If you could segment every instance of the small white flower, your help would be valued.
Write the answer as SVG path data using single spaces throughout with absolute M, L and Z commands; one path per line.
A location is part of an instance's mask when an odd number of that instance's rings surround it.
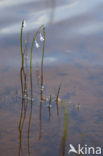
M 36 40 L 35 41 L 36 48 L 39 48 L 40 46 Z
M 26 21 L 24 19 L 24 27 L 28 26 L 27 25 Z
M 40 40 L 41 42 L 45 40 L 44 39 L 42 35 L 41 34 L 40 32 Z
M 50 104 L 49 103 L 48 108 L 52 108 L 52 105 Z
M 40 90 L 43 91 L 44 90 L 44 86 L 42 85 Z
M 23 20 L 22 23 L 22 27 L 26 27 L 26 25 L 27 25 L 25 20 Z
M 57 98 L 58 102 L 61 102 L 61 100 L 58 96 L 58 100 Z

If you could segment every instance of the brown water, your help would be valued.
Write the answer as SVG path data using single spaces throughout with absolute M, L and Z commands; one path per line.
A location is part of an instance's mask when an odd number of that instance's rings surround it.
M 68 0 L 59 0 L 61 1 L 52 0 L 48 1 L 44 0 L 34 1 L 30 0 L 21 0 L 16 1 L 10 0 L 5 0 L 0 2 L 0 156 L 35 156 L 68 156 L 69 144 L 73 144 L 76 148 L 77 144 L 92 146 L 103 146 L 103 60 L 103 21 L 103 0 Z M 26 75 L 26 79 L 22 80 L 20 72 L 21 66 L 20 43 L 20 32 L 21 22 L 24 18 L 28 26 L 24 27 L 23 41 L 28 40 L 28 56 L 30 53 L 30 48 L 33 35 L 36 30 L 41 24 L 45 24 L 46 32 L 45 51 L 44 62 L 41 67 L 42 45 L 37 37 L 37 40 L 40 45 L 39 49 L 34 48 L 33 55 L 32 76 L 30 75 L 29 66 L 29 59 L 28 57 L 25 69 Z M 62 104 L 61 101 L 63 100 L 68 118 L 67 123 L 68 127 L 66 136 L 65 127 L 65 118 Z M 23 97 L 22 86 L 25 84 L 27 88 L 28 97 Z M 59 98 L 61 99 L 58 103 L 55 101 L 60 83 L 61 85 Z M 42 92 L 41 88 L 41 83 L 44 88 Z M 41 73 L 43 68 L 43 73 Z

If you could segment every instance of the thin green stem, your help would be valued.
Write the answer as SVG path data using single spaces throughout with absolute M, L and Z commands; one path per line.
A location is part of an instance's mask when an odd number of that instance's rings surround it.
M 41 29 L 44 25 L 41 25 L 35 34 L 33 39 L 32 42 L 31 49 L 30 62 L 30 69 L 32 66 L 32 54 L 34 43 L 38 34 L 39 34 Z
M 65 103 L 64 105 L 63 99 L 61 102 L 63 110 L 64 116 L 64 133 L 62 139 L 62 151 L 61 155 L 64 156 L 65 156 L 65 151 L 66 141 L 68 130 L 68 114 L 66 110 Z
M 21 29 L 20 42 L 20 46 L 22 59 L 22 68 L 24 65 L 24 56 L 22 44 L 23 40 L 22 42 L 23 38 L 23 25 L 24 21 L 22 21 Z
M 23 32 L 23 27 L 21 25 L 21 31 L 20 40 L 20 44 L 21 52 L 21 56 L 23 54 L 22 45 L 22 38 L 23 34 L 22 36 Z

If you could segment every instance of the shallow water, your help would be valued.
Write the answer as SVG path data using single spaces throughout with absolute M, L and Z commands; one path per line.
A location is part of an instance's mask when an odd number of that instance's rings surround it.
M 92 146 L 103 146 L 103 101 L 103 43 L 102 45 L 103 39 L 103 1 L 101 0 L 68 0 L 62 0 L 58 1 L 54 0 L 41 0 L 37 1 L 30 0 L 23 1 L 4 0 L 0 2 L 0 80 L 0 156 L 12 156 L 16 155 L 21 156 L 25 155 L 34 156 L 68 156 L 69 144 L 73 144 L 76 148 L 77 144 Z M 25 18 L 26 24 L 23 34 L 23 43 L 27 38 L 28 42 L 28 57 L 26 67 L 26 81 L 28 97 L 24 98 L 21 89 L 22 85 L 25 81 L 21 82 L 22 79 L 20 73 L 21 66 L 20 43 L 20 35 L 21 21 Z M 32 81 L 29 69 L 29 57 L 32 38 L 34 33 L 41 24 L 45 24 L 46 30 L 46 38 L 44 62 L 43 66 L 41 68 L 42 44 L 37 37 L 37 40 L 40 45 L 39 49 L 34 48 L 33 53 L 32 76 Z M 68 124 L 67 134 L 65 138 L 65 119 L 63 107 L 60 100 L 57 105 L 55 99 L 61 82 L 61 85 L 59 98 L 64 102 L 68 119 L 67 126 Z M 41 71 L 43 67 L 43 81 L 41 78 Z M 50 102 L 50 95 L 51 97 L 51 102 L 50 107 L 48 107 Z M 43 87 L 41 90 L 41 83 Z M 42 96 L 45 100 L 42 100 Z

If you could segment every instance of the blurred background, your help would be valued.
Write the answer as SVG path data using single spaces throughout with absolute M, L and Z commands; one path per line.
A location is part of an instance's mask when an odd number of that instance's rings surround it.
M 25 155 L 32 156 L 61 156 L 68 156 L 68 150 L 69 144 L 77 145 L 78 143 L 90 145 L 95 147 L 103 144 L 103 0 L 0 0 L 0 155 L 3 156 Z M 21 114 L 23 113 L 22 105 L 25 104 L 22 97 L 21 84 L 26 81 L 29 92 L 30 90 L 29 64 L 30 50 L 32 39 L 36 31 L 44 23 L 46 32 L 45 35 L 45 45 L 44 64 L 42 64 L 42 72 L 44 77 L 43 88 L 45 98 L 52 97 L 51 103 L 52 107 L 48 110 L 47 103 L 44 102 L 41 108 L 40 89 L 40 82 L 42 47 L 39 36 L 35 39 L 40 46 L 40 48 L 33 47 L 32 85 L 33 91 L 33 103 L 29 96 L 28 105 L 24 111 L 24 116 L 26 111 L 26 117 L 23 118 Z M 27 66 L 26 75 L 24 81 L 21 83 L 22 78 L 20 76 L 21 63 L 20 42 L 20 36 L 21 26 L 23 19 L 25 22 L 23 33 L 23 48 L 26 40 L 27 42 Z M 60 91 L 60 97 L 64 102 L 68 119 L 68 129 L 65 128 L 64 121 L 65 116 L 61 104 L 56 105 L 54 98 L 57 93 L 60 83 L 62 83 Z M 20 129 L 19 126 L 22 118 L 25 126 Z M 41 31 L 42 37 L 44 33 Z M 66 131 L 69 133 L 65 135 Z M 21 143 L 22 145 L 22 151 L 21 148 Z
M 102 36 L 103 30 L 103 19 L 102 12 L 103 4 L 102 0 L 90 0 L 92 1 L 86 0 L 47 0 L 20 0 L 16 1 L 10 0 L 1 0 L 0 3 L 0 58 L 1 58 L 0 62 L 0 66 L 4 66 L 4 64 L 8 66 L 11 64 L 17 64 L 18 61 L 17 56 L 19 53 L 19 49 L 20 45 L 19 44 L 21 23 L 24 18 L 26 25 L 24 29 L 24 34 L 26 35 L 25 40 L 28 36 L 30 42 L 35 31 L 40 25 L 45 24 L 46 28 L 46 45 L 47 55 L 51 56 L 51 61 L 63 61 L 68 63 L 85 64 L 94 64 L 99 65 L 103 63 L 102 58 L 103 58 L 102 53 L 102 48 L 103 50 L 102 44 L 103 34 Z M 12 52 L 12 57 L 11 55 Z M 55 59 L 54 57 L 55 54 Z

